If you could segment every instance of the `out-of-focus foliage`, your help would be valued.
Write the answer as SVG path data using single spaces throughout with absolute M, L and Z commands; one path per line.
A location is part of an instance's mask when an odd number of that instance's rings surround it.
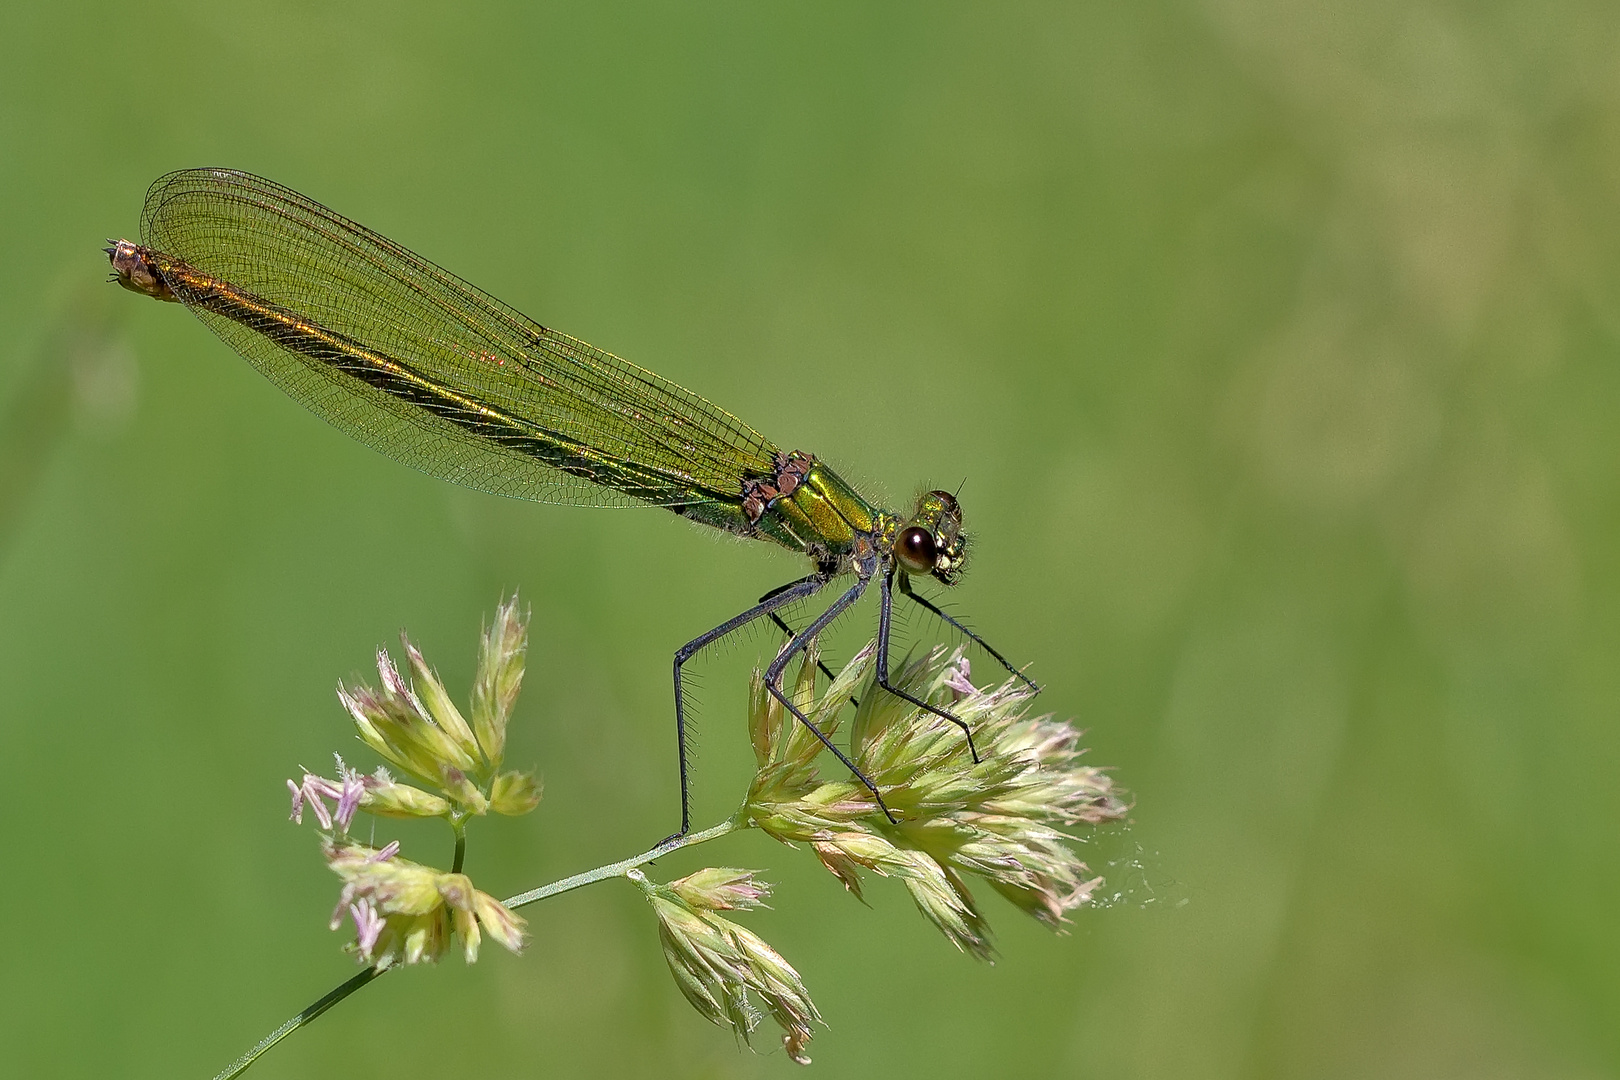
M 181 309 L 116 293 L 118 357 L 88 396 L 39 374 L 67 327 L 102 324 L 63 298 L 105 276 L 104 237 L 135 234 L 144 186 L 169 168 L 224 163 L 278 179 L 399 240 L 540 319 L 673 378 L 902 505 L 920 485 L 961 488 L 975 559 L 952 605 L 1046 686 L 1039 708 L 1078 718 L 1095 764 L 1116 764 L 1135 801 L 1134 824 L 1084 853 L 1116 899 L 1061 939 L 986 902 L 1002 958 L 984 969 L 940 941 L 894 890 L 871 889 L 864 909 L 816 866 L 749 835 L 655 867 L 661 881 L 716 863 L 769 867 L 777 904 L 749 921 L 812 985 L 832 1035 L 816 1042 L 817 1075 L 1588 1077 L 1620 1071 L 1620 663 L 1620 9 L 1601 3 L 805 5 L 433 5 L 10 5 L 0 17 L 0 492 L 0 701 L 13 881 L 0 910 L 19 927 L 0 973 L 0 1047 L 18 1075 L 206 1075 L 351 970 L 324 929 L 332 882 L 285 816 L 284 777 L 322 762 L 347 721 L 330 687 L 406 624 L 454 687 L 473 680 L 465 633 L 514 587 L 533 605 L 531 679 L 505 762 L 544 777 L 547 813 L 507 823 L 467 870 L 497 896 L 643 849 L 676 824 L 668 658 L 676 646 L 804 569 L 779 553 L 714 538 L 655 510 L 607 513 L 515 504 L 437 484 L 343 439 L 284 399 Z M 752 1076 L 790 1067 L 784 1057 L 740 1054 L 673 991 L 641 898 L 620 882 L 536 907 L 527 954 L 396 975 L 348 1001 L 257 1066 L 256 1076 L 450 1070 L 476 1045 L 489 1074 Z M 730 813 L 754 768 L 745 721 L 747 669 L 777 643 L 764 632 L 701 663 L 697 821 Z M 839 662 L 872 633 L 870 604 L 823 646 Z

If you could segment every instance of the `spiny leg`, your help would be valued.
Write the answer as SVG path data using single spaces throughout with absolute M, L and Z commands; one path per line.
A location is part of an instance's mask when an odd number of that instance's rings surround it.
M 885 572 L 880 585 L 880 617 L 876 658 L 878 686 L 913 705 L 953 723 L 963 731 L 974 763 L 980 762 L 971 729 L 967 722 L 954 715 L 891 685 L 889 678 L 888 651 L 892 612 L 892 598 L 891 589 L 896 570 L 891 565 Z
M 772 622 L 785 634 L 789 641 L 797 637 L 797 633 L 775 610 L 768 615 Z M 759 602 L 764 603 L 797 583 L 793 582 L 770 591 L 760 597 Z M 818 659 L 817 666 L 820 672 L 831 682 L 835 676 L 825 663 Z M 858 701 L 852 697 L 851 702 L 858 705 Z
M 912 590 L 910 576 L 902 573 L 900 577 L 899 586 L 900 592 L 960 632 L 977 645 L 998 662 L 1012 675 L 1027 685 L 1032 693 L 1040 693 L 1040 686 L 1015 667 L 998 651 L 972 630 L 927 599 Z
M 673 667 L 676 734 L 681 801 L 681 822 L 679 831 L 661 841 L 660 846 L 687 835 L 690 828 L 689 780 L 685 734 L 684 695 L 682 666 L 697 653 L 710 644 L 784 605 L 809 597 L 822 588 L 830 578 L 817 572 L 787 584 L 769 594 L 754 606 L 686 643 L 675 653 Z
M 772 612 L 769 616 L 779 629 L 781 629 L 790 641 L 797 636 L 797 632 L 776 612 Z M 835 678 L 834 674 L 828 666 L 818 658 L 816 662 L 817 668 L 831 683 Z M 849 701 L 852 706 L 859 706 L 859 700 L 854 694 L 850 694 Z
M 769 692 L 775 697 L 831 751 L 871 793 L 877 805 L 893 825 L 900 823 L 886 805 L 877 786 L 860 768 L 799 710 L 782 689 L 782 674 L 792 657 L 807 648 L 809 643 L 860 597 L 870 578 L 860 577 L 856 582 L 803 630 L 782 650 L 766 671 L 765 684 Z

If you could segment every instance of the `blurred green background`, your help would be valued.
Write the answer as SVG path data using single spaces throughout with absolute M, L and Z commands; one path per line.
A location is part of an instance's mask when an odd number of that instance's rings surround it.
M 979 547 L 956 608 L 1046 683 L 1045 707 L 1075 717 L 1136 800 L 1133 825 L 1092 848 L 1115 900 L 1056 939 L 987 896 L 1003 959 L 991 968 L 959 956 L 884 882 L 863 909 L 801 853 L 749 835 L 664 861 L 663 877 L 715 862 L 769 868 L 776 908 L 747 920 L 800 967 L 832 1027 L 811 1046 L 816 1076 L 1589 1077 L 1620 1075 L 1620 547 L 1620 11 L 1613 4 L 1277 3 L 453 6 L 396 2 L 336 5 L 7 5 L 0 31 L 0 722 L 8 773 L 0 1048 L 9 1075 L 206 1076 L 352 969 L 323 925 L 336 888 L 306 828 L 287 825 L 283 778 L 353 745 L 331 690 L 406 626 L 462 695 L 480 622 L 513 587 L 535 608 L 530 673 L 510 756 L 544 773 L 547 800 L 532 818 L 477 829 L 468 870 L 500 896 L 643 849 L 675 824 L 667 664 L 675 646 L 803 568 L 783 553 L 717 538 L 656 511 L 588 511 L 508 502 L 428 480 L 336 434 L 273 389 L 185 312 L 104 286 L 103 237 L 134 236 L 146 184 L 173 167 L 229 164 L 288 184 L 416 249 L 545 322 L 654 368 L 901 504 L 922 484 L 958 485 Z M 389 977 L 282 1046 L 252 1075 L 760 1076 L 793 1068 L 781 1053 L 743 1053 L 679 999 L 634 890 L 611 883 L 534 908 L 531 951 Z M 700 664 L 699 824 L 728 812 L 747 780 L 745 673 L 776 641 L 763 633 Z M 876 622 L 868 603 L 828 648 L 846 657 Z

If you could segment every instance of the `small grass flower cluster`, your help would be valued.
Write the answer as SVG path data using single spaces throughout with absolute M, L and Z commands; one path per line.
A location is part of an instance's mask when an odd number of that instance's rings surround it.
M 815 692 L 817 657 L 808 652 L 793 688 L 794 703 L 825 732 L 837 728 L 852 697 L 858 700 L 850 725 L 850 757 L 876 782 L 900 824 L 892 824 L 865 787 L 850 779 L 822 780 L 817 769 L 820 742 L 768 692 L 756 671 L 748 720 L 758 768 L 744 810 L 752 823 L 782 842 L 809 844 L 822 864 L 859 898 L 864 870 L 901 880 L 922 913 L 958 947 L 983 960 L 993 956 L 988 929 L 965 879 L 976 876 L 1024 911 L 1057 930 L 1100 883 L 1073 850 L 1065 826 L 1098 824 L 1123 817 L 1128 809 L 1105 770 L 1082 765 L 1076 728 L 1047 716 L 1028 716 L 1029 690 L 1012 680 L 987 691 L 973 685 L 966 656 L 937 648 L 906 664 L 891 679 L 900 690 L 950 710 L 971 726 L 982 759 L 975 762 L 960 729 L 877 687 L 873 649 L 860 652 L 819 697 Z
M 350 688 L 339 684 L 338 697 L 352 717 L 359 736 L 370 748 L 409 777 L 439 794 L 393 781 L 381 767 L 365 786 L 358 808 L 387 816 L 416 817 L 443 816 L 455 821 L 492 812 L 513 817 L 528 813 L 540 802 L 540 789 L 532 774 L 501 770 L 509 714 L 521 687 L 526 653 L 526 628 L 513 602 L 503 604 L 482 639 L 471 703 L 471 724 L 463 717 L 436 674 L 405 635 L 400 635 L 413 677 L 408 685 L 385 649 L 377 653 L 378 689 L 361 682 Z
M 490 895 L 476 889 L 465 874 L 444 872 L 397 857 L 398 843 L 378 849 L 325 836 L 322 847 L 328 866 L 345 882 L 330 924 L 336 930 L 346 914 L 353 919 L 358 939 L 349 947 L 365 963 L 384 966 L 401 961 L 410 964 L 435 961 L 446 951 L 453 936 L 460 938 L 466 963 L 475 963 L 484 932 L 511 951 L 520 952 L 524 943 L 526 922 Z
M 715 913 L 719 911 L 760 907 L 770 889 L 750 871 L 711 867 L 665 885 L 653 883 L 637 870 L 626 875 L 641 888 L 657 917 L 665 960 L 682 994 L 701 1015 L 747 1042 L 762 1018 L 753 1002 L 756 998 L 782 1030 L 782 1043 L 792 1061 L 809 1064 L 805 1048 L 812 1034 L 811 1025 L 822 1020 L 797 970 L 753 932 Z
M 436 961 L 458 937 L 467 961 L 475 963 L 483 934 L 516 953 L 523 947 L 525 922 L 471 882 L 460 870 L 466 822 L 490 812 L 514 817 L 534 810 L 541 798 L 540 786 L 531 773 L 502 769 L 507 725 L 523 679 L 527 631 L 514 597 L 501 605 L 482 637 L 468 721 L 453 702 L 438 676 L 404 634 L 402 640 L 412 676 L 408 683 L 385 650 L 378 650 L 379 687 L 339 684 L 338 695 L 362 741 L 414 783 L 400 782 L 382 765 L 366 776 L 337 757 L 335 779 L 306 772 L 300 781 L 289 780 L 293 820 L 301 823 L 306 807 L 322 829 L 322 849 L 328 865 L 345 883 L 330 925 L 336 930 L 347 914 L 357 934 L 350 948 L 361 961 L 380 967 Z M 387 818 L 444 818 L 452 827 L 456 842 L 455 864 L 448 873 L 397 857 L 397 842 L 375 850 L 348 837 L 353 818 L 360 811 Z

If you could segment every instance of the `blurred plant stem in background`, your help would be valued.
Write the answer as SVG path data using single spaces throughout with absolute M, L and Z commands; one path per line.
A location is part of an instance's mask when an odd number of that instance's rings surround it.
M 5 554 L 18 529 L 30 499 L 57 452 L 78 426 L 100 435 L 125 423 L 134 406 L 135 370 L 133 355 L 122 338 L 121 325 L 127 309 L 99 285 L 72 289 L 27 360 L 17 364 L 12 385 L 0 385 L 0 558 Z

